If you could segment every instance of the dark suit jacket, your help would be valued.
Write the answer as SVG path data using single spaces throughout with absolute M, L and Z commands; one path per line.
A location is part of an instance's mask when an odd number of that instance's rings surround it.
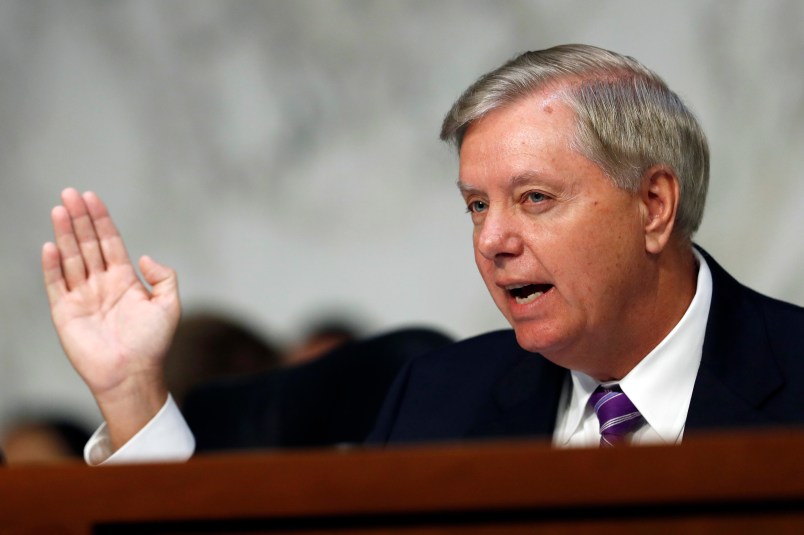
M 532 436 L 550 438 L 553 433 L 560 394 L 569 372 L 537 354 L 526 352 L 517 345 L 513 331 L 505 330 L 484 335 L 455 344 L 410 362 L 396 380 L 368 442 L 375 443 L 450 440 L 470 438 Z M 762 295 L 740 284 L 723 270 L 710 256 L 703 252 L 712 273 L 713 292 L 700 367 L 693 391 L 685 428 L 685 437 L 702 430 L 803 424 L 804 420 L 804 309 Z

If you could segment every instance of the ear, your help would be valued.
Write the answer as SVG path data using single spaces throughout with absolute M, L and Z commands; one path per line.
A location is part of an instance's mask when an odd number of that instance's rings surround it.
M 680 187 L 678 179 L 674 172 L 665 166 L 657 165 L 648 169 L 643 175 L 640 191 L 640 199 L 644 217 L 645 246 L 647 251 L 652 254 L 658 254 L 664 250 L 671 237 L 675 222 L 680 194 Z

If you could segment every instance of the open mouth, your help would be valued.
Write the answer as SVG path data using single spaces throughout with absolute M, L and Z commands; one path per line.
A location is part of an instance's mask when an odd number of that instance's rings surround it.
M 528 284 L 524 285 L 520 285 L 507 288 L 508 293 L 513 297 L 518 304 L 529 304 L 548 291 L 553 287 L 553 285 L 547 284 Z

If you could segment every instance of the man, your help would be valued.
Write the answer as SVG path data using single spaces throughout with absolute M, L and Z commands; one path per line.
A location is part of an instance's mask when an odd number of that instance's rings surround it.
M 618 443 L 678 443 L 688 430 L 714 427 L 802 423 L 804 419 L 804 352 L 794 336 L 804 327 L 804 309 L 763 297 L 739 285 L 690 241 L 701 221 L 708 180 L 708 146 L 696 119 L 659 77 L 633 59 L 590 46 L 570 45 L 525 54 L 477 80 L 458 100 L 443 122 L 442 139 L 454 141 L 460 152 L 459 186 L 473 223 L 475 260 L 493 299 L 514 329 L 462 342 L 412 362 L 396 381 L 371 441 L 385 442 L 521 435 L 548 436 L 560 447 Z M 90 461 L 158 458 L 184 458 L 192 453 L 192 438 L 162 385 L 161 361 L 177 321 L 179 308 L 175 273 L 145 256 L 139 267 L 153 289 L 150 293 L 139 283 L 105 207 L 95 195 L 66 190 L 52 217 L 57 243 L 43 246 L 43 265 L 54 321 L 67 354 L 92 391 L 108 425 L 88 446 Z

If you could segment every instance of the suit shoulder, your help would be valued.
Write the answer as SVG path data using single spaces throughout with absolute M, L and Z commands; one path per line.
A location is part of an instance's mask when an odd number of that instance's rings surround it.
M 791 321 L 797 321 L 804 326 L 804 307 L 762 294 L 749 288 L 748 290 L 751 294 L 753 299 L 768 313 L 779 317 L 780 319 L 787 318 Z
M 437 364 L 449 364 L 457 360 L 463 363 L 470 361 L 489 362 L 491 356 L 499 356 L 504 360 L 508 358 L 516 358 L 525 352 L 518 344 L 513 330 L 507 329 L 486 333 L 453 343 L 419 357 L 414 361 L 422 365 Z

